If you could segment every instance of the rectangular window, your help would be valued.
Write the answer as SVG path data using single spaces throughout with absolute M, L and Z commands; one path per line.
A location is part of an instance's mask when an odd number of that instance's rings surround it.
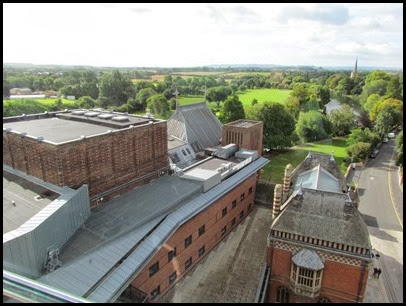
M 168 262 L 170 262 L 176 255 L 176 246 L 172 251 L 168 252 Z
M 198 253 L 200 258 L 203 254 L 204 256 L 205 250 L 205 246 L 204 245 L 199 249 Z
M 252 194 L 253 187 L 250 187 L 249 190 L 248 194 L 250 194 L 248 195 Z
M 153 298 L 157 297 L 160 293 L 160 286 L 158 286 L 158 287 L 154 289 L 151 293 L 151 298 Z
M 177 276 L 177 272 L 176 271 L 170 275 L 169 278 L 169 284 L 171 284 L 176 280 Z
M 239 219 L 242 219 L 244 215 L 244 211 L 243 209 L 240 213 L 239 217 L 241 218 Z
M 227 213 L 227 207 L 225 207 L 222 211 L 222 217 L 224 217 Z
M 241 201 L 243 201 L 245 197 L 245 193 L 242 193 L 240 197 Z
M 149 268 L 149 274 L 150 278 L 152 276 L 159 271 L 159 261 L 157 262 Z
M 205 232 L 205 225 L 202 225 L 199 229 L 199 237 L 203 235 Z
M 222 236 L 226 233 L 227 227 L 225 226 L 222 228 L 221 235 Z
M 192 264 L 192 257 L 190 257 L 185 263 L 185 270 L 187 270 Z
M 250 211 L 252 207 L 252 203 L 251 202 L 248 206 L 248 211 Z
M 190 155 L 191 153 L 192 152 L 188 149 L 190 148 L 186 148 L 187 153 Z
M 182 149 L 182 152 L 184 156 L 187 156 L 186 152 L 184 152 L 186 151 Z
M 232 208 L 235 208 L 237 203 L 237 202 L 235 199 L 232 203 Z
M 231 222 L 231 226 L 234 226 L 236 222 L 236 218 L 233 218 Z
M 191 235 L 185 239 L 185 248 L 187 248 L 191 243 L 192 245 L 192 235 Z

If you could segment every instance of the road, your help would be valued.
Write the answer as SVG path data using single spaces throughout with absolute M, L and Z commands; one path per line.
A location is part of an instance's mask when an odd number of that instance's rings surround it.
M 392 138 L 388 143 L 384 144 L 380 147 L 380 152 L 375 159 L 370 159 L 365 168 L 358 167 L 351 175 L 350 180 L 358 182 L 360 199 L 359 208 L 368 227 L 372 246 L 381 255 L 379 259 L 374 259 L 373 266 L 382 269 L 382 274 L 379 280 L 372 278 L 369 279 L 364 302 L 392 302 L 399 303 L 403 302 L 403 193 L 399 186 L 399 182 L 397 178 L 397 168 L 393 162 L 395 142 Z

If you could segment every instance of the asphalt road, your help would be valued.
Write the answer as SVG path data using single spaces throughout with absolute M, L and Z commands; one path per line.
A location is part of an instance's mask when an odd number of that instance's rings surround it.
M 367 290 L 365 302 L 392 302 L 399 303 L 403 302 L 403 197 L 403 193 L 399 187 L 397 177 L 397 168 L 391 160 L 393 156 L 395 143 L 392 138 L 388 143 L 384 143 L 380 148 L 380 152 L 375 159 L 370 159 L 365 168 L 357 167 L 349 179 L 358 182 L 360 199 L 359 208 L 367 225 L 370 235 L 371 243 L 374 249 L 374 253 L 378 252 L 381 255 L 379 259 L 374 259 L 373 266 L 381 268 L 383 270 L 381 279 L 378 284 L 373 278 L 368 281 L 376 290 Z

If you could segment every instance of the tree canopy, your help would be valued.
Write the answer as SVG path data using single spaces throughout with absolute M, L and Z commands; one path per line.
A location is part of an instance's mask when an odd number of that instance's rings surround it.
M 296 124 L 296 132 L 299 137 L 303 142 L 307 142 L 314 141 L 327 137 L 328 135 L 325 129 L 325 120 L 323 119 L 324 115 L 317 111 L 312 110 L 307 112 L 300 112 L 298 120 Z
M 132 98 L 135 94 L 135 88 L 133 84 L 129 78 L 117 70 L 110 73 L 107 73 L 102 76 L 100 83 L 100 91 L 99 100 L 104 104 L 108 101 L 109 105 L 121 105 L 126 103 L 131 96 Z M 106 106 L 105 104 L 101 106 Z
M 235 95 L 228 97 L 224 102 L 223 106 L 220 111 L 219 119 L 222 123 L 226 123 L 234 121 L 240 119 L 244 119 L 245 115 L 244 108 L 242 103 L 236 95 Z
M 354 113 L 352 111 L 351 107 L 345 104 L 343 105 L 342 105 L 340 109 L 333 110 L 329 115 L 328 117 L 332 125 L 332 134 L 336 136 L 342 136 L 347 135 L 350 131 L 352 129 L 356 127 L 356 117 Z

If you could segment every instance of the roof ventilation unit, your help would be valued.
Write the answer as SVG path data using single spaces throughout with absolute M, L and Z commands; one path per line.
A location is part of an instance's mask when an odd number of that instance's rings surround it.
M 106 119 L 110 119 L 115 115 L 110 114 L 101 114 L 97 116 L 99 117 L 97 118 L 108 120 Z
M 101 113 L 97 112 L 88 112 L 84 113 L 85 116 L 90 117 L 95 117 L 99 115 Z
M 119 122 L 129 121 L 129 119 L 125 116 L 115 116 L 111 118 L 111 120 Z
M 73 115 L 83 116 L 84 115 L 86 111 L 82 110 L 75 110 L 77 111 L 73 111 L 72 114 Z

